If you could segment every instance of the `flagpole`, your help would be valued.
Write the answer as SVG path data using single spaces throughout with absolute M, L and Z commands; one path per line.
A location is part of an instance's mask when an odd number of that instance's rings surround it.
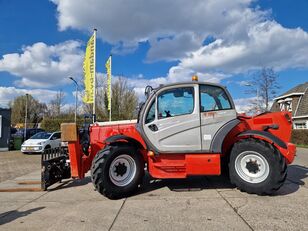
M 93 95 L 94 93 L 93 104 L 93 123 L 95 122 L 96 112 L 96 34 L 97 30 L 98 29 L 94 28 L 94 58 L 93 56 L 94 64 L 94 91 Z
M 110 96 L 111 94 L 110 99 L 110 103 L 109 101 L 110 105 L 109 117 L 109 121 L 111 121 L 111 114 L 112 106 L 111 102 L 112 96 L 112 89 L 111 85 L 113 84 L 110 83 L 110 87 L 109 85 L 110 89 Z M 112 71 L 112 55 L 110 55 L 110 82 L 111 82 Z

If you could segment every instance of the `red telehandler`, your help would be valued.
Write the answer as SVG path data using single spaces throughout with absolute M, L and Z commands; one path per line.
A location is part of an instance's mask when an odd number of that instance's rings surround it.
M 146 171 L 154 178 L 162 179 L 171 178 L 184 178 L 195 175 L 220 175 L 223 165 L 228 166 L 230 181 L 243 191 L 260 195 L 271 194 L 282 186 L 287 176 L 287 165 L 293 162 L 296 151 L 295 144 L 289 143 L 291 134 L 292 123 L 291 114 L 287 112 L 264 113 L 251 117 L 237 114 L 232 98 L 226 88 L 217 84 L 194 81 L 161 86 L 155 89 L 148 85 L 145 91 L 146 101 L 139 110 L 138 120 L 106 122 L 96 122 L 79 131 L 75 123 L 61 124 L 62 140 L 68 142 L 68 155 L 61 153 L 55 158 L 43 158 L 43 164 L 42 175 L 44 188 L 61 179 L 70 177 L 81 179 L 91 169 L 91 179 L 97 191 L 109 198 L 114 199 L 129 196 L 139 187 Z

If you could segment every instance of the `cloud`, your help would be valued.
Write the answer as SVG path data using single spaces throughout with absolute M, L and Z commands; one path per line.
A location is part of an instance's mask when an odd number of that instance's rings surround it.
M 237 81 L 236 83 L 240 86 L 251 86 L 251 83 L 248 81 Z
M 94 26 L 98 28 L 98 37 L 114 46 L 112 51 L 118 54 L 122 53 L 126 54 L 135 51 L 139 43 L 149 42 L 150 46 L 146 58 L 147 63 L 161 60 L 170 61 L 178 61 L 181 68 L 203 73 L 224 73 L 228 74 L 241 73 L 259 68 L 263 66 L 271 66 L 278 70 L 289 68 L 308 68 L 308 33 L 299 28 L 292 29 L 286 28 L 271 19 L 271 10 L 266 11 L 252 5 L 253 0 L 202 0 L 190 1 L 182 0 L 174 1 L 156 0 L 143 1 L 139 0 L 123 1 L 92 0 L 88 1 L 78 0 L 73 1 L 65 0 L 52 0 L 57 7 L 58 17 L 58 26 L 61 31 L 71 28 L 91 32 Z M 214 38 L 211 44 L 205 44 L 208 37 Z
M 0 107 L 8 107 L 9 102 L 15 99 L 16 97 L 27 94 L 27 93 L 32 95 L 35 99 L 39 100 L 40 102 L 49 103 L 51 99 L 55 97 L 57 93 L 57 91 L 50 90 L 44 89 L 27 89 L 11 87 L 1 87 L 0 85 Z
M 52 0 L 53 3 L 57 5 L 58 19 L 58 26 L 61 31 L 71 28 L 91 32 L 95 26 L 98 30 L 98 36 L 104 40 L 111 44 L 120 44 L 126 48 L 125 44 L 129 44 L 129 47 L 138 46 L 138 42 L 150 41 L 156 46 L 164 46 L 170 43 L 168 37 L 172 38 L 172 43 L 178 44 L 181 40 L 189 41 L 185 48 L 187 50 L 193 49 L 197 43 L 201 45 L 199 40 L 203 40 L 210 35 L 215 37 L 232 35 L 234 38 L 245 36 L 245 32 L 251 23 L 258 22 L 267 16 L 267 12 L 249 8 L 250 4 L 253 0 L 210 0 L 206 1 L 202 0 L 190 1 L 182 0 L 174 1 L 170 1 L 166 4 L 166 0 L 151 0 L 147 1 L 137 0 L 124 1 L 92 0 L 88 1 L 78 0 L 73 1 L 65 0 Z M 149 55 L 149 58 L 158 58 L 156 53 Z M 161 38 L 168 38 L 161 42 L 156 41 Z M 166 59 L 170 56 L 164 52 L 160 55 L 167 55 Z
M 234 103 L 236 108 L 236 111 L 239 113 L 246 113 L 250 114 L 253 104 L 252 106 L 252 102 L 255 102 L 257 99 L 257 97 L 246 97 L 244 98 L 240 98 L 234 99 Z
M 228 42 L 227 40 L 219 39 L 209 45 L 203 46 L 198 50 L 192 53 L 190 57 L 182 59 L 180 65 L 186 68 L 190 68 L 199 71 L 216 71 L 218 70 L 227 73 L 242 73 L 265 66 L 273 67 L 277 70 L 283 70 L 281 69 L 308 67 L 308 58 L 307 54 L 308 50 L 308 33 L 299 28 L 293 29 L 288 29 L 273 21 L 266 21 L 255 25 L 250 28 L 247 34 L 248 38 L 244 40 L 239 40 L 232 43 Z
M 155 61 L 164 60 L 171 61 L 178 60 L 187 56 L 191 52 L 196 50 L 202 45 L 203 41 L 203 37 L 197 36 L 193 33 L 183 33 L 173 37 L 169 37 L 160 39 L 155 39 L 149 42 L 151 46 L 147 54 L 147 61 L 151 62 Z
M 83 51 L 81 49 L 81 42 L 72 40 L 49 46 L 41 41 L 30 46 L 26 46 L 22 48 L 22 52 L 20 53 L 5 54 L 0 61 L 0 71 L 5 71 L 20 78 L 20 79 L 15 82 L 15 86 L 22 87 L 45 88 L 54 86 L 58 86 L 68 82 L 67 76 L 71 75 L 75 76 L 81 74 L 82 68 Z
M 129 85 L 141 96 L 146 85 L 151 85 L 155 86 L 182 81 L 190 81 L 192 75 L 197 74 L 201 81 L 213 82 L 217 83 L 235 74 L 257 69 L 263 66 L 270 66 L 277 70 L 281 70 L 289 68 L 308 68 L 308 33 L 300 28 L 288 29 L 271 19 L 271 11 L 264 11 L 257 7 L 253 8 L 251 4 L 254 0 L 200 0 L 192 1 L 180 0 L 176 1 L 154 0 L 143 1 L 139 0 L 123 1 L 91 0 L 87 1 L 79 0 L 51 0 L 56 5 L 59 30 L 76 29 L 90 34 L 95 26 L 98 30 L 98 37 L 113 46 L 112 53 L 125 55 L 133 52 L 138 48 L 139 44 L 145 42 L 150 46 L 145 58 L 145 62 L 165 61 L 178 61 L 177 65 L 171 67 L 167 73 L 151 79 L 142 76 L 137 78 L 128 78 Z M 6 71 L 18 77 L 15 85 L 19 87 L 45 88 L 68 83 L 67 75 L 79 76 L 82 71 L 82 63 L 83 53 L 80 41 L 66 41 L 66 42 L 54 45 L 48 45 L 42 42 L 23 47 L 22 52 L 4 55 L 0 61 L 0 71 Z
M 146 78 L 141 75 L 135 78 L 128 77 L 122 76 L 113 76 L 111 80 L 115 81 L 120 78 L 125 79 L 127 82 L 128 86 L 132 88 L 136 93 L 140 101 L 144 100 L 144 91 L 146 86 L 149 85 L 155 88 L 160 86 L 158 85 L 163 85 L 180 82 L 191 82 L 192 76 L 194 75 L 198 75 L 199 81 L 203 82 L 207 82 L 218 83 L 223 79 L 231 77 L 225 74 L 219 73 L 207 73 L 195 72 L 192 70 L 186 69 L 179 66 L 175 66 L 169 69 L 169 73 L 165 76 L 154 78 Z M 100 76 L 99 79 L 106 79 L 106 75 L 98 72 L 97 76 Z M 101 82 L 103 83 L 99 83 L 100 86 L 104 86 L 105 82 Z

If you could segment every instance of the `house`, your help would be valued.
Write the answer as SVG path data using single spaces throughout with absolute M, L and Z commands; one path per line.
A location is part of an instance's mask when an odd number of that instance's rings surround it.
M 280 96 L 274 99 L 274 102 L 271 111 L 284 111 L 286 110 L 292 112 L 293 124 L 293 128 L 296 129 L 308 129 L 308 82 L 305 83 L 301 84 L 300 84 L 286 92 Z
M 7 151 L 9 148 L 10 130 L 11 126 L 11 111 L 10 109 L 6 109 L 0 108 L 0 151 Z

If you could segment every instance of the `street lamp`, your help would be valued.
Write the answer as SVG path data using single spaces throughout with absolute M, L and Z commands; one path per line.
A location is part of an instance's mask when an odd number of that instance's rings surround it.
M 69 79 L 71 79 L 74 83 L 76 87 L 75 96 L 75 124 L 77 121 L 77 110 L 78 96 L 78 84 L 76 80 L 72 77 L 69 77 Z
M 28 104 L 28 95 L 26 92 L 26 98 L 25 113 L 25 121 L 24 136 L 24 142 L 26 140 L 26 136 L 27 126 L 27 118 Z

